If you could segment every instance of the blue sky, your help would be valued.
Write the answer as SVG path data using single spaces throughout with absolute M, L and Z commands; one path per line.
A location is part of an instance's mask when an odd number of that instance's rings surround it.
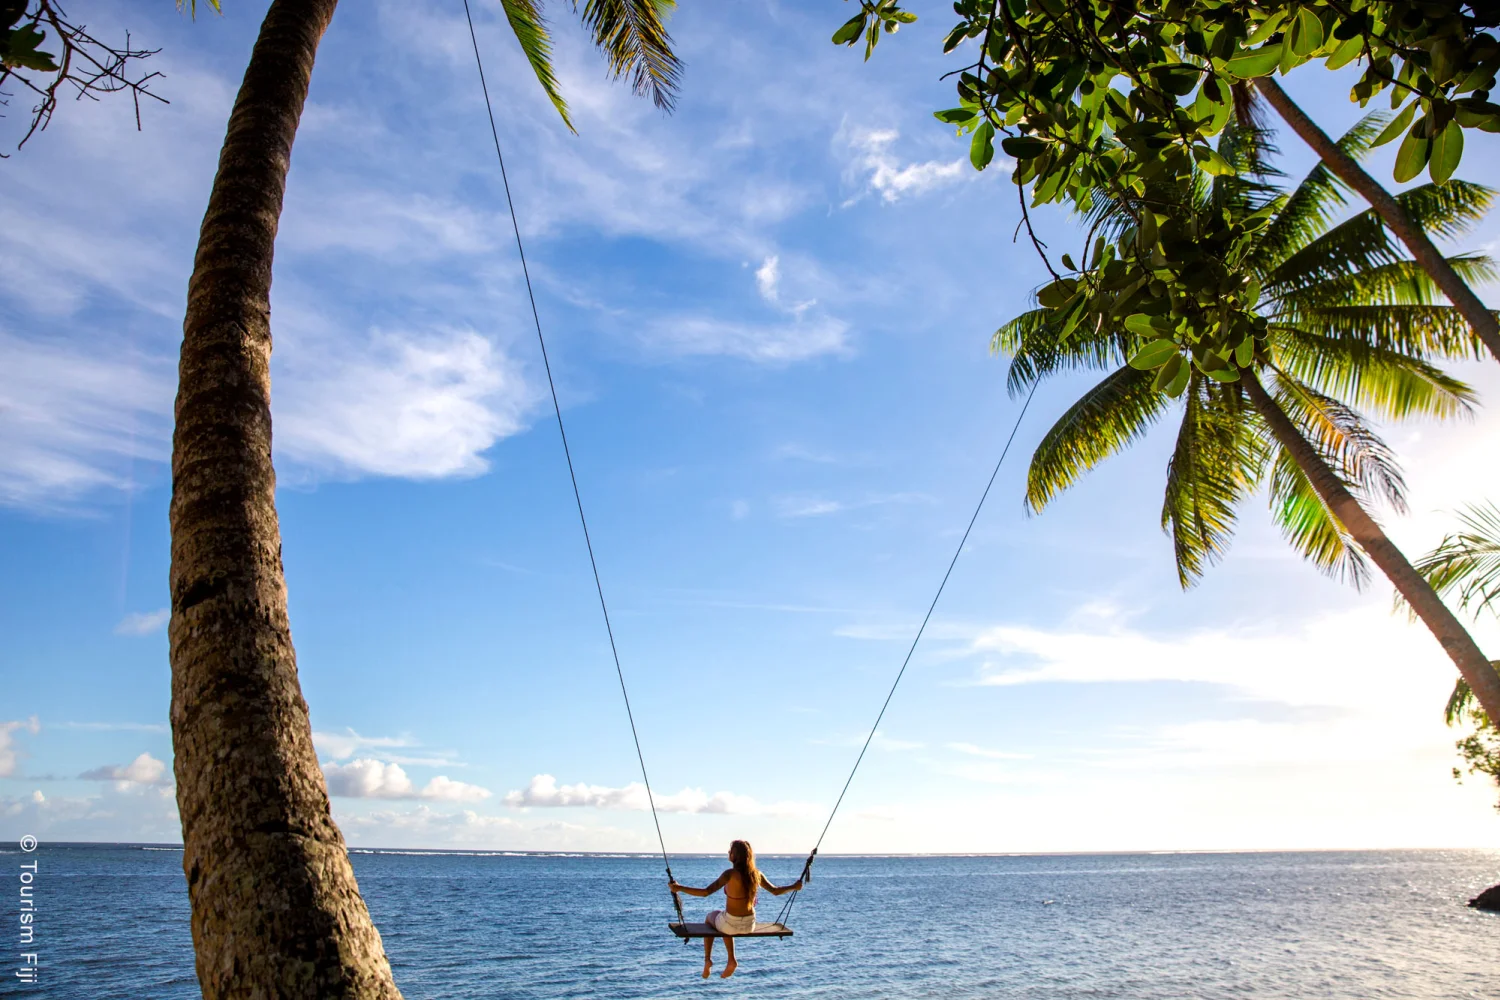
M 566 133 L 487 3 L 476 11 L 538 297 L 641 734 L 672 850 L 718 850 L 730 836 L 750 836 L 761 850 L 805 851 L 821 826 L 1018 411 L 987 344 L 993 327 L 1024 308 L 1044 273 L 1030 248 L 1011 240 L 1019 210 L 1003 164 L 974 175 L 963 144 L 929 114 L 951 103 L 941 11 L 885 41 L 870 64 L 827 43 L 844 4 L 687 3 L 672 23 L 686 69 L 679 112 L 668 118 L 613 83 L 558 6 L 559 71 L 581 135 Z M 273 301 L 276 461 L 294 640 L 337 818 L 354 845 L 639 851 L 654 843 L 551 412 L 459 4 L 391 1 L 342 7 L 324 43 L 297 146 L 278 246 Z M 1228 560 L 1188 594 L 1178 588 L 1158 519 L 1168 429 L 1104 466 L 1039 517 L 1022 511 L 1023 459 L 1085 382 L 1060 380 L 1041 389 L 922 646 L 826 843 L 830 851 L 1006 851 L 1500 845 L 1492 788 L 1451 781 L 1452 738 L 1439 717 L 1454 671 L 1424 631 L 1393 614 L 1384 584 L 1358 594 L 1300 563 L 1253 504 Z M 193 24 L 162 0 L 78 12 L 157 47 L 168 107 L 144 107 L 142 132 L 123 102 L 70 106 L 2 170 L 0 297 L 0 834 L 76 840 L 175 840 L 165 627 L 170 414 L 184 290 L 225 120 L 264 5 L 235 2 Z M 1413 515 L 1386 521 L 1410 553 L 1437 543 L 1457 505 L 1500 493 L 1492 452 L 1500 421 L 1484 408 L 1467 424 L 1391 428 L 1412 485 Z M 1305 69 L 1287 85 L 1332 132 L 1358 117 L 1339 77 Z M 1481 180 L 1500 143 L 1475 135 L 1461 175 Z M 1077 237 L 1064 213 L 1047 208 L 1036 219 L 1056 248 Z M 1492 363 L 1464 370 L 1489 400 L 1500 388 Z M 1495 248 L 1500 227 L 1488 220 L 1463 246 Z M 1311 165 L 1293 136 L 1283 137 L 1290 172 Z

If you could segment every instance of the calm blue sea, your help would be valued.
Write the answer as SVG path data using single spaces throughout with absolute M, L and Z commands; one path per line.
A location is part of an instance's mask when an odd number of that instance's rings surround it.
M 820 857 L 813 884 L 794 911 L 795 939 L 743 942 L 735 979 L 700 982 L 701 946 L 680 944 L 665 928 L 669 908 L 658 859 L 632 857 L 386 852 L 356 852 L 355 868 L 407 1000 L 680 997 L 702 992 L 759 998 L 964 997 L 1045 998 L 1500 998 L 1500 917 L 1469 910 L 1465 900 L 1500 877 L 1500 851 L 1380 852 L 978 857 Z M 0 992 L 66 1000 L 185 1000 L 196 995 L 180 851 L 139 845 L 44 845 L 31 857 L 39 860 L 37 945 L 44 964 L 40 989 L 15 985 L 10 930 L 0 937 Z M 719 858 L 676 858 L 679 879 L 702 884 L 721 870 Z M 762 865 L 776 882 L 794 878 L 799 859 L 763 858 Z M 0 853 L 7 867 L 23 859 L 13 847 Z

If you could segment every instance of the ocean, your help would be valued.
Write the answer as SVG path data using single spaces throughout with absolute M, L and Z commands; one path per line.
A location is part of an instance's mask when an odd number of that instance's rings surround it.
M 743 941 L 735 978 L 701 982 L 701 943 L 682 944 L 665 928 L 671 910 L 659 857 L 356 850 L 353 865 L 407 1000 L 682 997 L 712 994 L 761 998 L 1174 998 L 1500 998 L 1500 916 L 1468 909 L 1465 900 L 1500 879 L 1500 851 L 1415 851 L 1059 856 L 819 857 L 812 883 L 792 912 L 793 939 Z M 1 956 L 5 994 L 63 1000 L 183 1000 L 197 996 L 180 850 L 138 845 L 43 845 L 31 856 L 3 849 L 5 864 L 38 860 L 36 946 L 42 962 L 40 986 L 17 985 L 8 943 Z M 719 857 L 679 857 L 673 871 L 687 884 L 705 884 L 723 868 Z M 761 864 L 773 882 L 792 881 L 802 859 L 768 857 Z M 759 915 L 768 920 L 781 901 L 764 895 Z M 710 902 L 690 899 L 695 920 Z

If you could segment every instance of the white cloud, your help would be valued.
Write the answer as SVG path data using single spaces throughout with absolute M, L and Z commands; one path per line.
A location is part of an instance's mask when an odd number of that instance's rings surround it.
M 476 475 L 488 469 L 482 454 L 498 440 L 520 430 L 534 397 L 514 362 L 492 343 L 470 330 L 453 330 L 422 338 L 377 332 L 362 351 L 348 345 L 299 348 L 289 363 L 288 377 L 280 383 L 276 413 L 278 450 L 299 463 L 336 472 L 418 478 Z
M 171 784 L 165 763 L 153 757 L 147 752 L 143 752 L 129 764 L 124 766 L 106 765 L 83 772 L 79 777 L 84 780 L 113 781 L 117 790 L 126 791 L 141 786 L 167 786 Z
M 163 608 L 150 612 L 135 612 L 125 615 L 114 629 L 116 634 L 136 637 L 148 635 L 155 632 L 167 624 L 170 618 L 170 608 Z
M 354 798 L 379 799 L 426 799 L 455 802 L 474 802 L 490 797 L 491 791 L 476 785 L 455 781 L 441 775 L 434 777 L 419 791 L 399 764 L 362 757 L 345 764 L 330 762 L 322 764 L 330 795 Z
M 756 324 L 713 317 L 687 316 L 664 318 L 653 323 L 645 340 L 649 347 L 676 356 L 731 356 L 761 363 L 787 363 L 807 360 L 824 355 L 848 355 L 852 351 L 846 336 L 849 325 L 840 320 L 825 316 L 804 319 L 800 316 L 788 321 L 765 324 Z
M 755 276 L 758 292 L 763 299 L 771 303 L 776 303 L 779 298 L 778 284 L 780 279 L 779 256 L 769 255 L 755 272 Z
M 16 748 L 12 734 L 19 731 L 35 734 L 39 731 L 40 727 L 37 717 L 33 716 L 27 720 L 0 722 L 0 777 L 10 777 L 15 775 L 19 762 L 19 752 Z
M 643 783 L 632 782 L 621 788 L 586 784 L 559 785 L 553 775 L 541 774 L 533 777 L 526 789 L 508 792 L 503 801 L 512 808 L 592 808 L 616 810 L 645 811 L 650 808 L 650 799 Z M 764 805 L 750 797 L 722 791 L 709 795 L 698 789 L 686 789 L 674 794 L 655 796 L 657 812 L 704 814 L 761 815 L 777 817 L 801 816 L 817 810 L 808 804 L 786 802 Z
M 849 172 L 888 203 L 894 202 L 905 196 L 922 194 L 932 189 L 978 175 L 962 158 L 949 161 L 934 160 L 902 164 L 891 148 L 901 134 L 895 129 L 846 129 L 840 133 L 851 153 Z M 996 160 L 994 166 L 1001 166 L 1001 160 Z

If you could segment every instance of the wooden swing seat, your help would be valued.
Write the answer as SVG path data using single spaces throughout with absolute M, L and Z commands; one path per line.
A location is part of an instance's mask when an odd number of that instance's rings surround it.
M 740 938 L 769 937 L 784 938 L 793 936 L 794 931 L 779 923 L 757 923 L 752 931 L 739 934 L 724 934 L 714 927 L 706 923 L 698 922 L 679 923 L 670 921 L 668 925 L 674 934 L 683 939 L 714 938 Z

